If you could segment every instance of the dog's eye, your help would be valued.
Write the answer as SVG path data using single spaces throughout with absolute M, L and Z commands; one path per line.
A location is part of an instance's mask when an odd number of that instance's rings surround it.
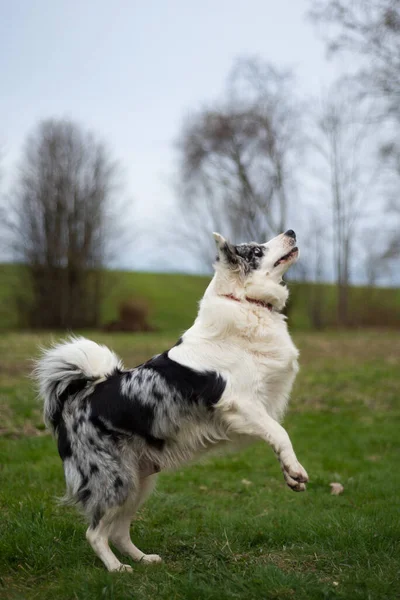
M 261 256 L 262 256 L 263 253 L 261 248 L 257 247 L 255 248 L 254 249 L 253 254 L 258 257 Z

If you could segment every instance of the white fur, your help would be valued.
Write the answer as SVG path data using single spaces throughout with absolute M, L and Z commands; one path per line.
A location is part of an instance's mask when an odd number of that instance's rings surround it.
M 79 378 L 85 378 L 89 380 L 101 380 L 118 368 L 123 368 L 122 361 L 108 348 L 85 338 L 71 336 L 69 340 L 54 345 L 48 349 L 44 350 L 42 357 L 36 364 L 35 375 L 39 383 L 39 394 L 44 400 L 44 419 L 48 427 L 52 428 L 50 422 L 56 406 L 54 396 L 59 397 L 71 382 Z
M 279 460 L 288 485 L 297 491 L 304 491 L 307 474 L 297 459 L 287 432 L 278 422 L 283 417 L 298 368 L 298 352 L 289 335 L 285 317 L 278 312 L 284 305 L 288 296 L 287 288 L 281 285 L 281 279 L 291 262 L 273 267 L 277 260 L 290 250 L 292 243 L 282 234 L 265 245 L 269 250 L 260 269 L 246 276 L 238 270 L 228 268 L 222 259 L 215 266 L 216 272 L 200 304 L 199 314 L 194 324 L 183 336 L 184 343 L 169 350 L 169 358 L 194 369 L 216 371 L 228 382 L 225 391 L 215 409 L 223 426 L 221 438 L 233 435 L 234 439 L 253 437 L 259 438 L 271 445 Z M 192 432 L 185 432 L 181 445 L 195 445 Z M 246 297 L 272 303 L 273 310 L 247 301 Z M 220 234 L 214 234 L 219 251 L 225 242 Z M 233 295 L 240 303 L 225 296 Z

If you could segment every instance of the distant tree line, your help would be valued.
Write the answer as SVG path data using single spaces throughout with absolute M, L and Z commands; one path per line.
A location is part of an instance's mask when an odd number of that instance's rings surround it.
M 337 324 L 349 325 L 349 286 L 356 272 L 362 271 L 369 284 L 374 285 L 400 255 L 400 3 L 396 0 L 311 0 L 309 16 L 324 38 L 330 54 L 347 53 L 357 68 L 333 84 L 319 101 L 298 96 L 294 73 L 252 56 L 237 59 L 228 77 L 224 96 L 191 114 L 184 122 L 177 139 L 178 165 L 176 213 L 168 231 L 201 267 L 209 266 L 214 259 L 210 231 L 217 230 L 237 241 L 252 239 L 262 241 L 300 222 L 303 233 L 302 256 L 295 275 L 299 280 L 322 282 L 333 269 L 337 290 Z M 27 326 L 59 328 L 93 327 L 99 325 L 104 286 L 104 269 L 109 256 L 110 244 L 118 238 L 122 219 L 113 220 L 119 170 L 106 145 L 97 136 L 71 121 L 51 119 L 41 122 L 26 141 L 15 188 L 1 216 L 3 238 L 14 259 L 25 264 L 26 276 L 16 296 Z M 310 297 L 309 310 L 315 327 L 323 326 L 323 286 L 315 286 Z

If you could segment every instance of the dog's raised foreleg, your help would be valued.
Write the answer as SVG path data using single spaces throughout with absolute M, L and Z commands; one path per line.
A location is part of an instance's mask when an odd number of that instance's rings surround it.
M 280 424 L 267 414 L 264 408 L 258 407 L 250 404 L 244 407 L 237 405 L 233 405 L 231 409 L 224 416 L 230 430 L 240 434 L 243 434 L 260 438 L 267 442 L 274 450 L 279 460 L 287 484 L 293 491 L 304 491 L 306 488 L 305 484 L 308 480 L 308 476 L 306 471 L 298 461 L 288 434 Z

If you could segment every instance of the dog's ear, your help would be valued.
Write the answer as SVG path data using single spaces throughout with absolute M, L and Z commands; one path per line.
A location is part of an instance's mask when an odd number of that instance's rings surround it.
M 237 268 L 239 264 L 240 258 L 237 253 L 234 245 L 233 245 L 220 234 L 213 231 L 213 236 L 215 240 L 217 248 L 218 255 L 217 259 L 222 261 L 233 268 Z
M 219 233 L 215 232 L 213 232 L 213 236 L 217 246 L 217 248 L 220 248 L 226 241 L 224 237 Z

